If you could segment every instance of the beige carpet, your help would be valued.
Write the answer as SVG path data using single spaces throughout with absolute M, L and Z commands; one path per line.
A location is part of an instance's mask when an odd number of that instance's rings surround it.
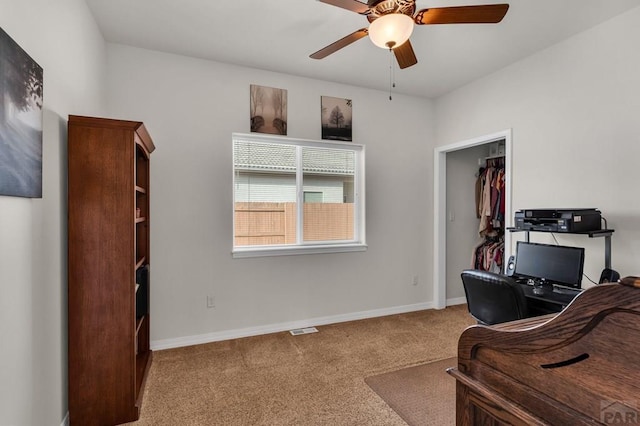
M 442 426 L 455 424 L 455 379 L 446 372 L 446 368 L 457 366 L 457 358 L 453 357 L 412 367 L 402 369 L 388 373 L 368 377 L 364 380 L 409 426 Z
M 450 357 L 456 355 L 457 341 L 463 329 L 474 323 L 464 304 L 442 310 L 429 310 L 318 327 L 319 333 L 295 336 L 285 332 L 155 352 L 144 395 L 140 420 L 132 424 L 148 426 L 231 425 L 298 425 L 338 425 L 403 426 L 407 424 L 363 381 L 367 377 Z

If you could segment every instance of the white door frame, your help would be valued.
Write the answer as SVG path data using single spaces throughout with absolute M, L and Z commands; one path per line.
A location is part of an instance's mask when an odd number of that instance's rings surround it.
M 446 172 L 446 157 L 447 153 L 494 142 L 500 140 L 505 140 L 505 226 L 510 228 L 512 222 L 511 199 L 512 177 L 512 130 L 509 129 L 495 133 L 440 147 L 434 148 L 434 237 L 433 254 L 434 258 L 433 269 L 433 304 L 435 309 L 442 309 L 446 307 L 446 196 L 447 191 Z M 511 254 L 511 232 L 505 232 L 505 248 L 504 257 L 508 259 Z

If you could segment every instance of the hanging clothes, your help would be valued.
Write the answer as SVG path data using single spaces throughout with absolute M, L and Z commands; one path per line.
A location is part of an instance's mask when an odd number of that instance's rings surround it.
M 483 237 L 488 235 L 493 237 L 501 228 L 504 233 L 504 219 L 505 209 L 504 196 L 505 182 L 504 157 L 488 159 L 486 168 L 481 168 L 476 181 L 476 205 L 478 209 L 476 216 L 480 218 L 479 231 L 479 235 Z
M 498 237 L 489 237 L 481 242 L 474 248 L 472 260 L 472 268 L 475 269 L 500 273 L 502 269 L 504 250 L 504 241 L 502 236 Z
M 504 157 L 486 159 L 486 167 L 480 168 L 476 182 L 475 195 L 476 215 L 480 219 L 478 233 L 482 239 L 478 245 L 473 249 L 472 268 L 500 273 L 502 269 L 504 250 L 505 185 Z

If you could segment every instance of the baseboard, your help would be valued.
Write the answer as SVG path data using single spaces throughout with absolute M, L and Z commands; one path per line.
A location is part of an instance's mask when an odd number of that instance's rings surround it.
M 67 412 L 60 426 L 69 426 L 69 412 Z
M 364 319 L 411 312 L 430 309 L 433 309 L 433 303 L 423 303 L 386 308 L 310 319 L 297 321 L 231 330 L 177 338 L 151 341 L 151 350 L 158 350 L 168 349 L 233 339 L 279 332 L 286 331 L 293 329 L 317 326 Z
M 458 298 L 447 299 L 446 302 L 446 306 L 451 306 L 465 304 L 467 303 L 466 298 L 467 297 L 460 297 Z

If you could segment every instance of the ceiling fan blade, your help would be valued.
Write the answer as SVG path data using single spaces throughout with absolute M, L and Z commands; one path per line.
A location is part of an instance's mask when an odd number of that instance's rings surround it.
M 393 49 L 396 58 L 400 68 L 401 69 L 407 68 L 414 65 L 418 62 L 413 49 L 410 41 L 408 40 L 400 46 Z
M 319 0 L 320 2 L 328 4 L 342 8 L 351 11 L 361 14 L 366 14 L 369 10 L 368 5 L 360 2 L 356 0 Z
M 310 55 L 310 58 L 317 59 L 322 59 L 331 54 L 368 35 L 368 28 L 362 28 L 325 47 Z
M 490 23 L 497 23 L 501 21 L 506 14 L 509 8 L 509 4 L 494 4 L 490 5 L 464 6 L 423 9 L 417 12 L 415 16 L 415 22 L 419 25 L 444 24 Z

